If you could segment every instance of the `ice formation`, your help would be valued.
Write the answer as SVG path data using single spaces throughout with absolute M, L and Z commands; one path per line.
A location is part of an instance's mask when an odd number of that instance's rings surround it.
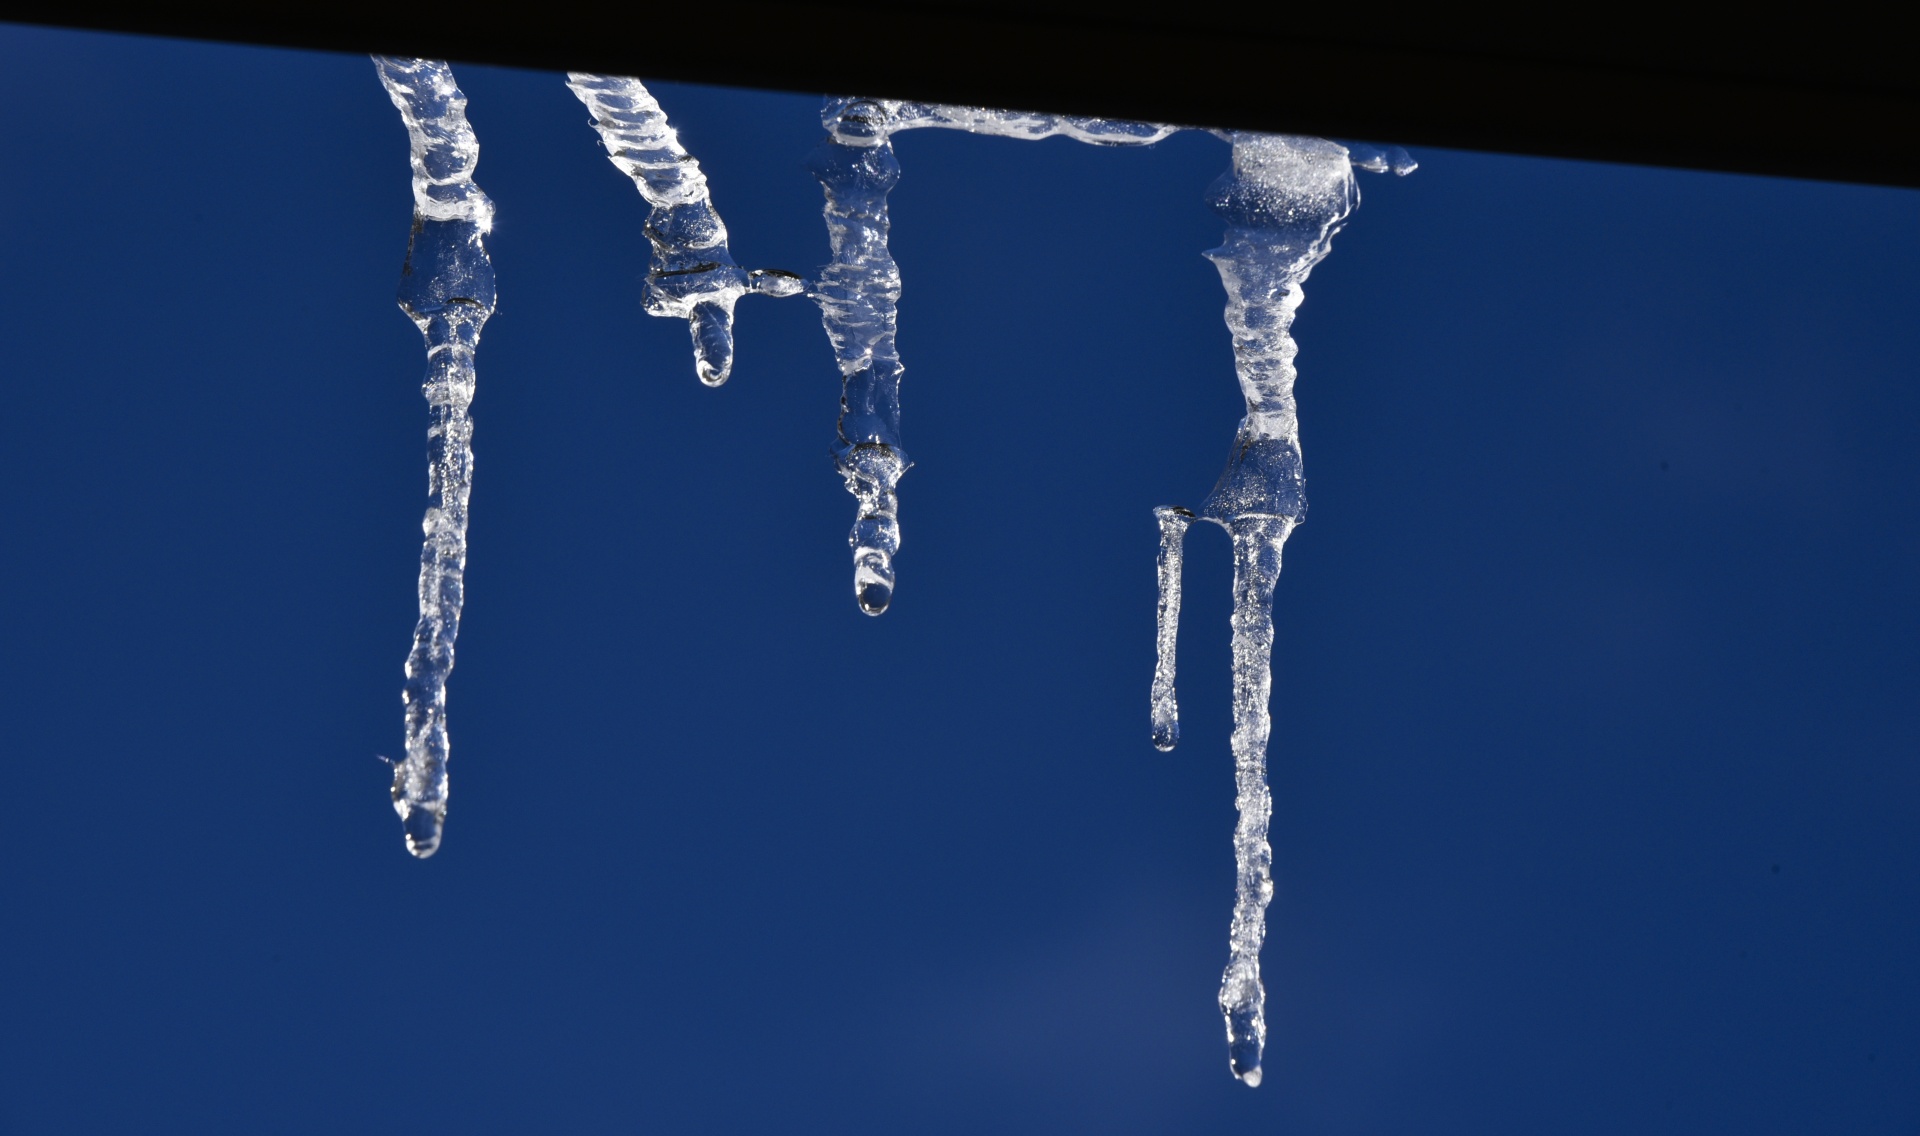
M 1164 506 L 1154 509 L 1161 530 L 1158 561 L 1157 660 L 1150 698 L 1153 744 L 1162 752 L 1176 748 L 1179 736 L 1178 713 L 1175 681 L 1177 638 L 1181 600 L 1181 577 L 1183 569 L 1183 540 L 1195 514 L 1185 508 Z
M 900 546 L 897 483 L 911 464 L 900 438 L 900 384 L 903 368 L 895 343 L 896 313 L 902 278 L 888 248 L 888 196 L 902 173 L 891 143 L 892 134 L 913 128 L 943 128 L 1028 140 L 1058 135 L 1102 145 L 1146 144 L 1165 138 L 1178 128 L 1131 122 L 864 98 L 828 98 L 821 114 L 828 136 L 812 154 L 808 166 L 822 184 L 832 259 L 809 291 L 818 304 L 842 377 L 843 391 L 834 456 L 847 488 L 859 504 L 851 537 L 855 570 L 854 591 L 861 610 L 876 617 L 889 607 L 895 584 L 894 556 Z
M 748 292 L 784 297 L 804 293 L 817 303 L 843 379 L 841 410 L 833 453 L 839 473 L 859 504 L 851 538 L 856 602 L 870 616 L 886 611 L 896 582 L 892 560 L 899 546 L 897 482 L 911 464 L 900 442 L 899 385 L 902 367 L 894 342 L 900 275 L 888 249 L 887 197 L 901 174 L 889 138 L 900 130 L 936 127 L 1029 140 L 1058 135 L 1104 145 L 1152 143 L 1172 134 L 1176 128 L 1123 121 L 875 99 L 829 98 L 821 116 L 829 134 L 808 163 L 823 187 L 832 261 L 813 282 L 782 270 L 743 271 L 729 252 L 727 230 L 711 203 L 706 178 L 651 93 L 639 79 L 569 72 L 568 86 L 587 108 L 612 162 L 632 179 L 651 209 L 646 228 L 653 250 L 644 305 L 649 314 L 689 320 L 698 376 L 711 387 L 725 383 L 733 366 L 733 306 Z
M 1231 1070 L 1247 1085 L 1259 1085 L 1266 1028 L 1259 959 L 1272 887 L 1268 830 L 1272 803 L 1266 777 L 1274 627 L 1272 609 L 1284 542 L 1306 511 L 1294 386 L 1296 345 L 1289 333 L 1304 283 L 1359 200 L 1353 168 L 1410 173 L 1415 165 L 1402 151 L 1350 153 L 1346 147 L 1315 138 L 1229 132 L 1233 165 L 1208 192 L 1208 204 L 1228 223 L 1223 245 L 1205 254 L 1215 263 L 1227 291 L 1226 317 L 1246 406 L 1225 470 L 1198 515 L 1228 529 L 1234 560 L 1232 639 L 1233 730 L 1231 740 L 1236 776 L 1236 899 L 1219 1001 L 1226 1022 Z M 1180 599 L 1181 544 L 1191 513 L 1165 506 L 1155 511 L 1160 523 L 1158 656 L 1150 703 L 1154 744 L 1172 750 L 1178 738 L 1174 667 Z
M 1225 472 L 1198 515 L 1228 529 L 1234 549 L 1233 706 L 1236 783 L 1236 901 L 1220 997 L 1233 1073 L 1248 1085 L 1259 1085 L 1266 1024 L 1258 961 L 1272 887 L 1267 830 L 1272 806 L 1265 773 L 1273 638 L 1272 606 L 1284 541 L 1306 512 L 1293 392 L 1295 345 L 1288 332 L 1307 277 L 1358 200 L 1353 168 L 1409 174 L 1415 165 L 1404 151 L 1345 147 L 1319 139 L 1229 132 L 1233 166 L 1210 190 L 1208 202 L 1229 226 L 1222 246 L 1209 252 L 1229 293 L 1226 313 L 1247 408 Z M 823 187 L 833 260 L 812 288 L 844 379 L 836 459 L 860 510 L 853 534 L 856 599 L 869 615 L 885 611 L 894 588 L 893 556 L 899 546 L 897 483 L 910 464 L 900 443 L 900 359 L 894 342 L 901 275 L 888 250 L 887 196 L 901 176 L 890 138 L 901 130 L 932 127 L 1027 139 L 1061 135 L 1096 144 L 1145 144 L 1166 138 L 1176 127 L 873 99 L 829 98 L 822 113 L 828 136 L 809 162 Z M 1196 514 L 1183 508 L 1157 508 L 1160 531 L 1157 662 L 1151 693 L 1153 743 L 1164 752 L 1177 744 L 1176 656 L 1184 533 Z
M 494 217 L 492 201 L 471 181 L 479 146 L 465 115 L 466 100 L 445 62 L 374 56 L 378 76 L 402 117 L 410 139 L 414 210 L 412 230 L 398 293 L 399 305 L 422 331 L 428 355 L 423 391 L 429 406 L 429 488 L 418 590 L 420 613 L 405 671 L 406 756 L 395 764 L 392 801 L 402 820 L 407 848 L 418 858 L 430 857 L 440 845 L 448 798 L 446 692 L 461 615 L 473 458 L 470 407 L 475 391 L 474 355 L 483 325 L 496 306 L 494 274 L 482 241 Z
M 729 253 L 727 229 L 712 205 L 707 181 L 697 162 L 682 145 L 657 101 L 638 79 L 569 72 L 568 87 L 586 105 L 611 162 L 630 177 L 651 209 L 645 228 L 653 251 L 643 304 L 647 314 L 689 320 L 697 375 L 709 387 L 725 384 L 734 363 L 733 315 L 738 298 L 750 292 L 776 296 L 800 295 L 805 283 L 795 274 L 778 270 L 743 271 Z
M 1221 246 L 1209 251 L 1227 291 L 1226 315 L 1246 406 L 1225 471 L 1199 511 L 1159 507 L 1157 658 L 1150 699 L 1153 743 L 1165 752 L 1178 744 L 1176 660 L 1184 536 L 1195 518 L 1219 524 L 1230 536 L 1234 565 L 1232 632 L 1232 747 L 1236 781 L 1236 897 L 1219 1003 L 1226 1021 L 1231 1072 L 1248 1086 L 1259 1085 L 1266 1027 L 1259 961 L 1272 887 L 1266 754 L 1269 737 L 1274 595 L 1285 541 L 1306 514 L 1290 329 L 1306 280 L 1359 200 L 1354 169 L 1407 174 L 1416 167 L 1405 152 L 1292 136 L 1222 131 L 1232 148 L 1232 165 L 1206 198 L 1228 227 Z M 1158 142 L 1178 129 L 1154 124 L 863 98 L 828 98 L 821 117 L 828 134 L 808 161 L 824 192 L 831 260 L 814 281 L 776 270 L 744 271 L 732 258 L 704 176 L 651 94 L 635 79 L 570 72 L 567 85 L 586 106 L 612 162 L 632 179 L 651 209 L 645 228 L 653 250 L 644 303 L 647 313 L 689 321 L 698 376 L 711 387 L 725 383 L 733 365 L 733 307 L 746 294 L 809 295 L 817 304 L 843 380 L 835 463 L 859 509 L 853 532 L 856 601 L 867 615 L 880 615 L 891 602 L 899 542 L 897 483 L 911 464 L 900 440 L 900 360 L 895 341 L 901 274 L 889 251 L 888 196 L 902 173 L 890 139 L 903 129 L 940 128 L 1028 140 L 1059 136 L 1105 146 Z M 428 340 L 432 467 L 420 585 L 421 617 L 407 671 L 407 757 L 396 769 L 393 797 L 415 856 L 437 849 L 446 806 L 445 686 L 459 621 L 470 474 L 474 346 L 494 303 L 492 274 L 481 240 L 490 227 L 491 204 L 470 179 L 478 151 L 461 96 L 444 62 L 375 58 L 412 139 L 416 216 L 399 299 Z

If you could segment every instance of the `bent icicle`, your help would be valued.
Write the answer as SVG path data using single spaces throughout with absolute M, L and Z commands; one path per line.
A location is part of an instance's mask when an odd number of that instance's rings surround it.
M 733 310 L 740 297 L 750 292 L 778 297 L 802 294 L 804 282 L 795 274 L 778 270 L 743 271 L 730 253 L 726 226 L 712 205 L 708 183 L 696 159 L 685 149 L 661 106 L 639 79 L 570 71 L 566 85 L 587 108 L 611 163 L 629 176 L 650 208 L 645 230 L 653 250 L 642 307 L 649 315 L 688 320 L 698 378 L 707 386 L 722 386 L 730 376 L 734 360 Z

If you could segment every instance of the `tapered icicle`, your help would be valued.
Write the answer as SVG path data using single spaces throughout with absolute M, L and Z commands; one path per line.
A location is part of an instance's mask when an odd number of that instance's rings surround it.
M 462 607 L 468 512 L 473 466 L 471 406 L 475 389 L 474 350 L 496 300 L 493 271 L 482 241 L 492 222 L 493 204 L 472 180 L 479 145 L 465 115 L 466 100 L 445 62 L 374 56 L 375 69 L 410 133 L 415 207 L 412 232 L 398 295 L 400 306 L 419 327 L 426 342 L 428 367 L 423 389 L 429 408 L 429 504 L 426 510 L 418 592 L 420 614 L 405 671 L 406 755 L 396 764 L 392 795 L 410 853 L 422 859 L 439 848 L 448 800 L 446 693 Z
M 719 387 L 730 375 L 734 359 L 733 320 L 737 299 L 749 292 L 786 297 L 802 293 L 805 284 L 796 274 L 775 270 L 743 271 L 729 253 L 727 229 L 712 205 L 707 181 L 698 163 L 681 144 L 659 103 L 638 79 L 570 72 L 567 86 L 586 105 L 611 162 L 629 176 L 651 208 L 645 229 L 653 251 L 643 304 L 647 314 L 689 321 L 697 373 L 702 383 Z
M 822 185 L 832 260 L 809 291 L 818 304 L 842 376 L 843 394 L 834 454 L 839 472 L 860 508 L 850 539 L 854 554 L 856 599 L 862 611 L 877 616 L 889 607 L 895 584 L 893 558 L 901 543 L 896 485 L 911 463 L 900 441 L 900 385 L 903 369 L 895 341 L 902 278 L 888 248 L 889 222 L 887 198 L 902 172 L 889 139 L 900 130 L 940 127 L 1022 140 L 1057 136 L 1103 145 L 1147 144 L 1165 138 L 1178 128 L 1143 123 L 865 98 L 828 98 L 821 117 L 828 134 L 808 164 Z
M 859 503 L 859 514 L 849 539 L 854 551 L 856 599 L 862 611 L 876 617 L 890 606 L 895 577 L 892 560 L 900 545 L 896 485 L 911 463 L 900 444 L 899 384 L 903 369 L 894 343 L 901 276 L 888 248 L 888 195 L 900 176 L 882 108 L 866 100 L 829 100 L 824 117 L 830 135 L 810 157 L 809 166 L 822 185 L 832 262 L 822 270 L 812 289 L 842 376 L 843 392 L 834 454 L 841 475 Z
M 1230 1063 L 1233 1073 L 1251 1087 L 1259 1085 L 1265 1036 L 1264 993 L 1259 970 L 1259 955 L 1265 935 L 1265 911 L 1272 897 L 1271 852 L 1267 837 L 1272 806 L 1265 769 L 1271 725 L 1269 707 L 1274 627 L 1272 613 L 1274 591 L 1281 568 L 1281 549 L 1294 524 L 1288 518 L 1251 515 L 1234 519 L 1230 525 L 1234 562 L 1232 633 L 1233 730 L 1230 741 L 1235 763 L 1237 821 L 1233 839 L 1236 861 L 1236 899 L 1230 931 L 1230 959 L 1223 976 L 1219 1000 L 1227 1025 Z
M 1164 752 L 1173 750 L 1178 743 L 1179 729 L 1176 690 L 1176 657 L 1181 598 L 1184 536 L 1194 517 L 1192 511 L 1176 507 L 1159 507 L 1154 510 L 1160 528 L 1160 546 L 1158 559 L 1157 660 L 1150 698 L 1152 736 L 1155 747 Z
M 1265 934 L 1265 911 L 1272 895 L 1271 854 L 1267 837 L 1272 804 L 1266 781 L 1273 633 L 1272 606 L 1283 544 L 1306 510 L 1294 389 L 1296 346 L 1289 332 L 1309 272 L 1330 250 L 1331 240 L 1359 201 L 1347 150 L 1320 139 L 1242 133 L 1227 136 L 1233 145 L 1232 167 L 1209 192 L 1209 203 L 1229 224 L 1223 245 L 1207 253 L 1220 272 L 1228 296 L 1225 317 L 1233 336 L 1237 370 L 1247 407 L 1224 473 L 1200 512 L 1231 533 L 1235 564 L 1233 626 L 1233 749 L 1239 817 L 1235 830 L 1236 900 L 1230 935 L 1230 958 L 1218 998 L 1226 1021 L 1231 1071 L 1250 1087 L 1260 1083 L 1266 1026 L 1258 956 Z

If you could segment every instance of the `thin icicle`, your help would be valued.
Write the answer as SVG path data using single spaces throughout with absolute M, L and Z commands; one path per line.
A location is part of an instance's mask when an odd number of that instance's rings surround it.
M 1273 597 L 1281 567 L 1281 549 L 1295 522 L 1283 517 L 1248 515 L 1235 518 L 1229 525 L 1234 561 L 1232 632 L 1233 730 L 1230 743 L 1235 762 L 1237 821 L 1233 838 L 1236 860 L 1236 898 L 1230 930 L 1230 960 L 1223 976 L 1219 1000 L 1226 1018 L 1231 1069 L 1246 1085 L 1257 1086 L 1262 1078 L 1261 1062 L 1266 1032 L 1259 956 L 1265 933 L 1265 911 L 1272 897 L 1271 852 L 1267 838 L 1272 804 L 1266 776 L 1266 757 L 1271 725 L 1269 709 L 1273 639 Z
M 493 204 L 472 180 L 479 145 L 465 115 L 466 100 L 445 62 L 374 56 L 375 67 L 409 132 L 415 208 L 412 233 L 399 289 L 399 304 L 424 334 L 429 364 L 422 390 L 429 404 L 429 488 L 418 590 L 420 614 L 405 671 L 406 756 L 396 764 L 392 795 L 410 853 L 422 859 L 439 848 L 448 800 L 446 692 L 461 615 L 473 459 L 470 408 L 475 389 L 474 351 L 496 300 L 493 271 L 482 241 L 492 224 Z
M 733 318 L 737 299 L 749 292 L 778 296 L 798 295 L 805 285 L 797 275 L 777 270 L 744 271 L 729 252 L 727 229 L 712 205 L 707 181 L 697 161 L 686 151 L 658 102 L 638 79 L 570 72 L 567 85 L 588 109 L 611 162 L 630 177 L 651 209 L 645 228 L 653 250 L 643 306 L 649 315 L 686 319 L 690 326 L 697 375 L 708 386 L 719 386 L 729 378 L 734 359 Z
M 900 440 L 900 382 L 903 370 L 895 341 L 902 278 L 889 250 L 888 196 L 902 173 L 890 140 L 900 130 L 939 127 L 1028 140 L 1059 135 L 1098 145 L 1137 145 L 1159 141 L 1178 128 L 1132 122 L 863 98 L 828 98 L 821 117 L 828 134 L 808 164 L 822 185 L 832 260 L 811 288 L 842 375 L 843 393 L 834 453 L 840 474 L 858 502 L 858 515 L 850 537 L 855 566 L 855 595 L 861 610 L 876 617 L 889 607 L 896 582 L 893 558 L 900 546 L 897 483 L 911 464 Z
M 1154 510 L 1160 528 L 1160 546 L 1158 559 L 1157 660 L 1150 700 L 1153 744 L 1162 752 L 1172 751 L 1178 743 L 1179 731 L 1176 685 L 1176 653 L 1181 601 L 1184 536 L 1194 517 L 1192 511 L 1176 507 L 1159 507 Z
M 1289 334 L 1304 282 L 1359 199 L 1347 150 L 1320 139 L 1240 133 L 1227 136 L 1233 145 L 1232 167 L 1209 191 L 1208 202 L 1228 223 L 1222 247 L 1209 251 L 1227 290 L 1226 322 L 1233 334 L 1237 371 L 1247 406 L 1225 471 L 1200 513 L 1231 533 L 1235 566 L 1232 652 L 1234 729 L 1232 736 L 1239 816 L 1235 831 L 1236 899 L 1230 934 L 1230 956 L 1218 998 L 1226 1020 L 1231 1071 L 1249 1086 L 1259 1085 L 1266 1028 L 1258 959 L 1272 887 L 1268 830 L 1271 808 L 1266 772 L 1273 637 L 1272 604 L 1283 544 L 1306 510 L 1294 389 L 1296 345 Z

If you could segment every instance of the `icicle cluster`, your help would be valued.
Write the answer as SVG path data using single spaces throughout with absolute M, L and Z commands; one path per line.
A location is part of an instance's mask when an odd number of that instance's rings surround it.
M 658 102 L 638 79 L 569 72 L 567 85 L 588 109 L 611 162 L 629 176 L 651 208 L 645 229 L 653 250 L 644 303 L 647 314 L 689 320 L 697 375 L 709 387 L 727 382 L 734 358 L 733 319 L 737 300 L 749 291 L 774 296 L 800 295 L 805 285 L 797 275 L 777 270 L 742 271 L 729 252 L 727 229 L 712 205 L 707 181 L 696 160 L 684 149 Z
M 847 488 L 859 504 L 851 539 L 855 570 L 854 591 L 861 610 L 876 617 L 889 607 L 896 582 L 893 559 L 901 544 L 896 486 L 911 463 L 900 441 L 900 384 L 903 368 L 894 340 L 902 278 L 889 250 L 888 196 L 902 174 L 890 137 L 907 129 L 940 128 L 1028 140 L 1058 135 L 1103 145 L 1147 144 L 1167 137 L 1178 128 L 1133 122 L 863 98 L 828 98 L 821 114 L 828 136 L 814 152 L 808 166 L 822 184 L 832 260 L 811 288 L 842 375 L 843 393 L 834 456 Z
M 902 174 L 890 138 L 904 129 L 938 128 L 1029 140 L 1059 136 L 1099 145 L 1148 145 L 1178 129 L 1154 124 L 876 99 L 829 98 L 821 114 L 827 135 L 808 161 L 823 190 L 831 261 L 812 282 L 779 270 L 743 271 L 733 258 L 704 176 L 653 96 L 635 79 L 571 72 L 567 85 L 587 107 L 611 161 L 632 179 L 651 209 L 645 228 L 653 250 L 644 303 L 647 313 L 689 321 L 697 373 L 708 386 L 724 384 L 733 366 L 733 309 L 743 294 L 807 295 L 817 303 L 843 380 L 835 462 L 859 509 L 852 533 L 857 603 L 869 616 L 884 613 L 892 598 L 899 538 L 897 484 L 911 464 L 899 438 L 901 362 L 895 341 L 902 275 L 889 250 L 888 196 Z M 1225 132 L 1233 162 L 1206 197 L 1228 226 L 1221 246 L 1206 253 L 1220 272 L 1245 410 L 1224 473 L 1196 516 L 1227 529 L 1233 549 L 1232 740 L 1236 782 L 1236 899 L 1219 1002 L 1226 1021 L 1231 1071 L 1247 1085 L 1259 1085 L 1266 1027 L 1259 961 L 1272 887 L 1266 754 L 1269 739 L 1274 596 L 1284 543 L 1306 511 L 1294 386 L 1296 345 L 1289 333 L 1304 283 L 1359 200 L 1354 169 L 1407 174 L 1416 167 L 1406 153 L 1291 136 Z M 393 797 L 415 856 L 430 856 L 439 844 L 447 797 L 445 691 L 459 621 L 472 450 L 473 351 L 494 302 L 493 277 L 482 242 L 493 208 L 471 179 L 478 150 L 458 88 L 444 62 L 374 58 L 381 78 L 406 123 L 412 143 L 416 216 L 399 300 L 428 340 L 431 468 L 420 586 L 420 619 L 407 669 L 407 755 L 396 770 Z M 1152 742 L 1164 752 L 1178 745 L 1176 661 L 1184 536 L 1197 513 L 1181 507 L 1155 509 L 1159 527 L 1157 653 L 1151 696 Z
M 475 390 L 474 352 L 496 299 L 493 271 L 482 241 L 494 217 L 491 200 L 471 181 L 479 146 L 465 115 L 466 100 L 444 61 L 373 57 L 380 79 L 403 119 L 410 137 L 415 213 L 398 295 L 400 306 L 422 331 L 428 353 L 423 389 L 429 408 L 429 503 L 423 522 L 424 537 L 418 592 L 420 613 L 405 671 L 406 751 L 396 767 L 391 798 L 401 818 L 409 852 L 424 859 L 439 848 L 448 800 L 446 692 L 462 608 L 468 510 L 473 466 L 471 406 Z

